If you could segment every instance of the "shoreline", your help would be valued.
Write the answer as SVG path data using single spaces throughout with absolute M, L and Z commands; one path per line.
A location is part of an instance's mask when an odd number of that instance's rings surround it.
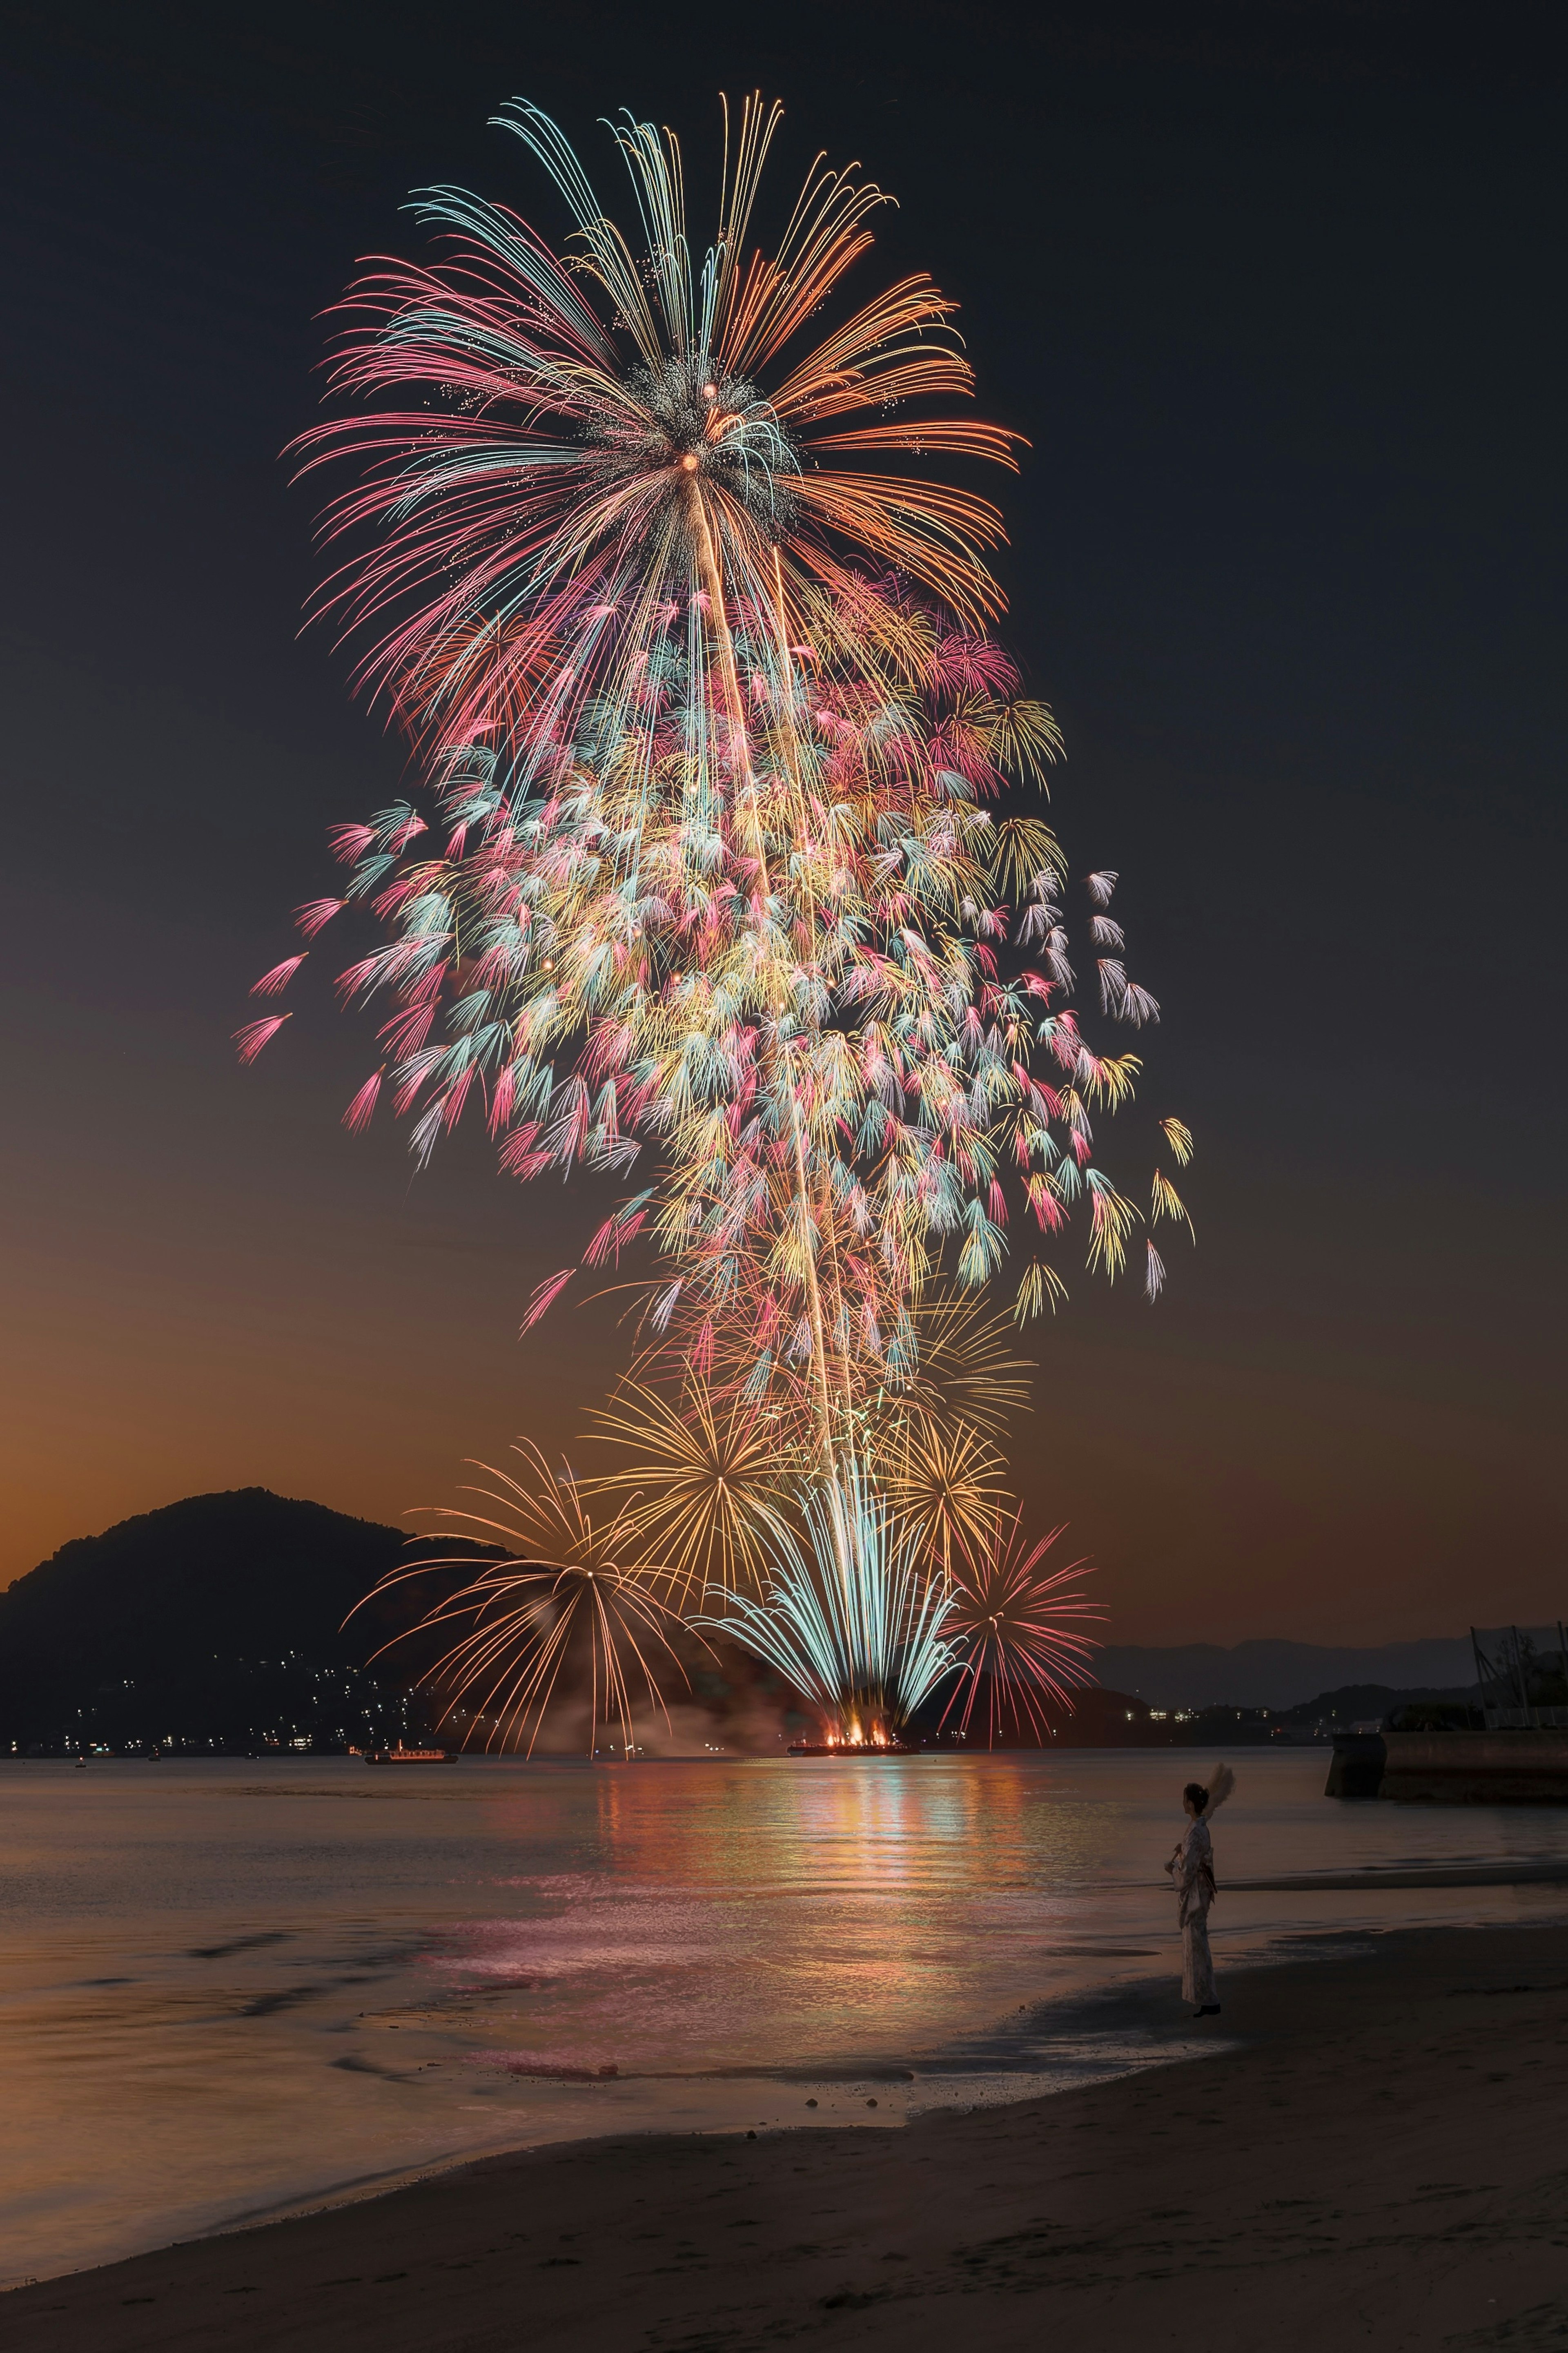
M 105 2266 L 10 2290 L 0 2309 L 30 2352 L 332 2353 L 501 2353 L 526 2313 L 529 2342 L 583 2353 L 677 2346 L 749 2347 L 803 2333 L 826 2343 L 935 2350 L 960 2326 L 992 2348 L 1035 2345 L 1041 2327 L 1088 2328 L 1096 2348 L 1225 2343 L 1256 2336 L 1303 2349 L 1345 2329 L 1394 2346 L 1528 2347 L 1568 2341 L 1568 2253 L 1560 2120 L 1568 2083 L 1568 1931 L 1557 1925 L 1354 1932 L 1357 1951 L 1231 1971 L 1201 2070 L 1171 2058 L 1042 2098 L 925 2115 L 893 2131 L 837 2124 L 763 2133 L 612 2136 L 482 2158 Z M 1148 2008 L 1164 2039 L 1199 2042 L 1178 2000 L 1167 1994 Z
M 846 2128 L 897 2133 L 930 2117 L 1022 2105 L 1207 2054 L 1161 2002 L 1179 1970 L 1179 1943 L 1172 1937 L 1164 1968 L 1151 1975 L 1046 1996 L 931 2049 L 885 2050 L 856 2065 L 842 2058 L 816 2064 L 761 2063 L 674 2071 L 616 2071 L 612 2082 L 580 2072 L 542 2071 L 536 2084 L 595 2098 L 663 2086 L 667 2105 L 640 2119 L 624 2115 L 594 2124 L 517 2118 L 486 2140 L 426 2152 L 381 2169 L 334 2175 L 200 2221 L 188 2221 L 178 2235 L 163 2241 L 151 2230 L 131 2245 L 103 2250 L 57 2268 L 0 2274 L 0 2314 L 18 2290 L 87 2276 L 165 2252 L 354 2207 L 499 2159 L 584 2151 L 610 2141 L 630 2145 L 796 2131 L 812 2135 Z M 760 2118 L 757 2109 L 779 2101 L 818 2112 Z M 1279 1956 L 1248 1953 L 1237 1970 L 1278 1965 Z M 692 2095 L 683 2116 L 668 2106 L 675 2087 Z M 850 2114 L 834 2117 L 840 2097 Z

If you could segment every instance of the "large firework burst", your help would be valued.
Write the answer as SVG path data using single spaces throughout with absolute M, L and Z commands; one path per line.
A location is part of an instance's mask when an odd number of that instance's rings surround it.
M 329 385 L 343 407 L 300 439 L 300 469 L 353 468 L 323 525 L 342 555 L 321 607 L 361 639 L 361 674 L 406 728 L 424 775 L 416 797 L 335 833 L 347 889 L 299 911 L 309 940 L 347 905 L 366 905 L 386 935 L 340 976 L 347 997 L 384 1006 L 383 1060 L 346 1114 L 361 1127 L 388 1084 L 421 1157 L 471 1108 L 483 1113 L 508 1170 L 637 1169 L 633 1188 L 585 1246 L 590 1267 L 636 1252 L 647 1276 L 638 1419 L 671 1415 L 628 1523 L 655 1592 L 694 1607 L 709 1588 L 802 1629 L 806 1607 L 901 1561 L 940 1583 L 910 1606 L 928 1632 L 947 1620 L 956 1556 L 994 1504 L 997 1471 L 982 1412 L 956 1409 L 930 1314 L 932 1281 L 978 1293 L 1009 1266 L 1020 1320 L 1054 1306 L 1066 1287 L 1046 1248 L 1085 1214 L 1089 1267 L 1117 1278 L 1142 1214 L 1096 1159 L 1092 1119 L 1131 1103 L 1141 1059 L 1096 1050 L 1074 1010 L 1065 860 L 1040 815 L 998 799 L 1038 790 L 1059 738 L 986 629 L 1003 603 L 984 559 L 1002 533 L 995 508 L 930 470 L 950 457 L 1012 464 L 1016 436 L 957 409 L 973 389 L 944 297 L 921 275 L 850 305 L 844 276 L 867 255 L 879 189 L 816 163 L 770 250 L 751 235 L 779 111 L 749 99 L 726 128 L 716 227 L 705 250 L 689 237 L 681 153 L 673 136 L 626 117 L 613 133 L 632 180 L 639 233 L 616 227 L 558 128 L 521 100 L 497 118 L 543 167 L 573 225 L 563 253 L 513 212 L 449 187 L 426 191 L 415 208 L 436 241 L 428 262 L 378 261 L 350 290 Z M 1089 876 L 1083 920 L 1102 1015 L 1141 1029 L 1160 1008 L 1128 974 L 1109 872 Z M 754 1458 L 771 1435 L 772 1495 L 741 1505 L 731 1469 Z M 1187 1211 L 1156 1168 L 1149 1222 Z M 238 1034 L 249 1060 L 287 1018 L 268 1013 Z M 564 1268 L 540 1284 L 526 1323 L 544 1313 L 572 1276 Z M 274 997 L 304 961 L 292 956 L 256 985 Z M 1165 1271 L 1150 1240 L 1145 1286 L 1155 1295 Z M 837 1585 L 810 1585 L 825 1543 Z
M 681 157 L 675 137 L 626 118 L 614 133 L 632 180 L 640 233 L 630 237 L 612 220 L 560 129 L 521 99 L 496 118 L 544 166 L 574 226 L 563 257 L 511 211 L 451 187 L 425 191 L 415 210 L 440 244 L 427 266 L 384 261 L 351 288 L 331 387 L 357 401 L 394 394 L 398 406 L 330 419 L 301 439 L 304 467 L 348 459 L 361 477 L 328 511 L 330 538 L 373 536 L 325 587 L 326 609 L 377 631 L 363 670 L 424 739 L 464 745 L 501 733 L 517 753 L 551 743 L 563 721 L 604 696 L 624 711 L 679 620 L 715 708 L 743 728 L 734 636 L 743 628 L 781 700 L 792 702 L 819 644 L 896 661 L 901 631 L 866 611 L 857 554 L 929 587 L 972 627 L 1000 605 L 981 553 L 1003 535 L 996 509 L 967 491 L 885 467 L 889 456 L 954 452 L 1011 464 L 1012 435 L 971 417 L 930 414 L 931 403 L 969 397 L 973 377 L 948 328 L 953 307 L 923 275 L 887 287 L 806 349 L 806 332 L 871 243 L 867 219 L 885 200 L 878 188 L 815 164 L 771 255 L 749 242 L 762 174 L 783 111 L 749 98 L 727 132 L 715 231 L 702 257 L 689 237 Z
M 593 1415 L 595 1431 L 618 1456 L 615 1469 L 586 1482 L 589 1491 L 616 1498 L 676 1607 L 704 1607 L 716 1596 L 761 1591 L 776 1552 L 791 1541 L 794 1489 L 810 1472 L 810 1459 L 776 1409 L 716 1396 L 707 1381 L 688 1378 L 676 1388 L 650 1386 L 632 1377 L 621 1384 L 608 1408 Z

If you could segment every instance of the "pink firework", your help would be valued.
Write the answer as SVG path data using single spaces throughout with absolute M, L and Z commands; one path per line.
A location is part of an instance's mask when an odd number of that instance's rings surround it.
M 1041 1566 L 1066 1527 L 1059 1525 L 1031 1546 L 1025 1546 L 1022 1508 L 998 1513 L 984 1549 L 965 1554 L 955 1563 L 953 1598 L 942 1633 L 963 1655 L 963 1672 L 944 1714 L 944 1724 L 956 1713 L 958 1728 L 967 1734 L 980 1704 L 990 1746 L 1005 1728 L 1021 1732 L 1026 1723 L 1039 1736 L 1048 1734 L 1047 1704 L 1071 1712 L 1070 1691 L 1094 1681 L 1089 1662 L 1096 1641 L 1079 1627 L 1105 1614 L 1077 1589 L 1077 1581 L 1094 1571 L 1085 1557 L 1047 1574 Z

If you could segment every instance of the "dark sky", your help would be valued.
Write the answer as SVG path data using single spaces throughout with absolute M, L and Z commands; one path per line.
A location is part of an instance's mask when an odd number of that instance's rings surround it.
M 1082 1279 L 1042 1344 L 1037 1411 L 1017 1428 L 1015 1470 L 1031 1506 L 1097 1556 L 1117 1641 L 1397 1638 L 1568 1609 L 1562 1559 L 1561 918 L 1563 92 L 1552 11 L 1254 1 L 1007 13 L 982 0 L 791 7 L 489 5 L 171 8 L 56 3 L 10 10 L 5 163 L 4 965 L 5 1578 L 74 1535 L 195 1490 L 257 1482 L 381 1517 L 447 1496 L 463 1454 L 492 1455 L 518 1430 L 570 1440 L 623 1348 L 604 1311 L 558 1311 L 523 1345 L 515 1333 L 532 1283 L 577 1252 L 595 1211 L 577 1193 L 510 1185 L 471 1137 L 416 1181 L 390 1122 L 354 1143 L 337 1119 L 373 1057 L 321 977 L 252 1072 L 228 1045 L 253 976 L 289 950 L 289 907 L 332 886 L 322 830 L 392 797 L 402 755 L 347 693 L 344 659 L 297 623 L 313 573 L 308 499 L 288 489 L 278 450 L 314 413 L 321 311 L 364 250 L 411 246 L 396 208 L 410 185 L 452 178 L 550 216 L 523 151 L 484 121 L 514 91 L 553 111 L 613 182 L 600 117 L 624 105 L 677 125 L 701 187 L 722 88 L 763 86 L 789 108 L 781 181 L 823 145 L 898 193 L 874 267 L 927 266 L 958 299 L 987 411 L 1034 445 L 1009 505 L 1010 640 L 1067 732 L 1054 817 L 1076 866 L 1117 866 L 1136 974 L 1163 1001 L 1148 1092 L 1198 1132 L 1189 1187 L 1200 1236 L 1158 1309 Z

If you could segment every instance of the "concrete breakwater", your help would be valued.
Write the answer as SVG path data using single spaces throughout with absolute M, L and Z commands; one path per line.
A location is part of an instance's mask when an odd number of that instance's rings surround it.
M 1325 1795 L 1346 1799 L 1379 1797 L 1398 1801 L 1453 1804 L 1568 1804 L 1568 1729 L 1545 1729 L 1388 1731 L 1336 1735 Z

